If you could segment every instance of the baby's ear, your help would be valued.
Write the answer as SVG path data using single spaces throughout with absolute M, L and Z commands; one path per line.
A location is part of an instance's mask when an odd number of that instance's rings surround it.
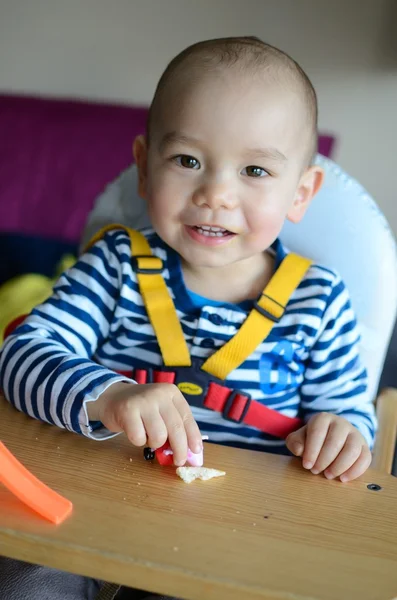
M 295 198 L 292 206 L 287 214 L 287 218 L 292 222 L 297 223 L 301 221 L 314 196 L 320 189 L 323 182 L 325 173 L 321 167 L 314 165 L 305 170 L 301 177 L 295 194 Z
M 136 137 L 133 144 L 133 154 L 135 162 L 137 166 L 138 172 L 138 192 L 140 196 L 144 199 L 146 198 L 147 188 L 147 143 L 145 135 L 141 135 Z

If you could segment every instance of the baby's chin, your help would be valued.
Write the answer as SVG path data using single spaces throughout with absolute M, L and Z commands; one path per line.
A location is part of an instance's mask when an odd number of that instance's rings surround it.
M 229 251 L 218 252 L 217 249 L 213 249 L 203 252 L 202 250 L 196 251 L 190 251 L 190 252 L 177 249 L 178 254 L 180 255 L 182 264 L 193 269 L 199 269 L 224 270 L 229 267 L 234 268 L 238 263 L 246 261 L 248 257 L 239 255 Z

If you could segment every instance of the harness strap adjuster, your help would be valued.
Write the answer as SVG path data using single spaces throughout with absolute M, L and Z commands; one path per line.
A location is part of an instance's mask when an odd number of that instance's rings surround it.
M 222 411 L 222 415 L 225 420 L 240 424 L 244 421 L 246 415 L 250 407 L 252 399 L 250 395 L 246 393 L 242 394 L 239 390 L 233 390 L 229 395 L 224 406 Z M 245 405 L 238 418 L 231 417 L 230 413 L 233 407 L 234 402 L 237 396 L 243 397 L 246 401 Z
M 258 311 L 261 315 L 275 323 L 278 323 L 281 319 L 283 315 L 285 310 L 285 306 L 280 303 L 273 298 L 266 294 L 262 294 L 259 301 L 263 298 L 267 299 L 278 307 L 282 309 L 281 314 L 277 316 L 271 313 L 265 309 L 260 305 L 258 301 L 254 302 L 253 308 Z
M 162 274 L 163 270 L 163 264 L 162 260 L 158 257 L 153 255 L 135 255 L 131 257 L 131 263 L 133 268 L 137 274 L 152 275 L 157 275 Z M 149 266 L 148 264 L 144 267 L 140 267 L 139 264 L 140 259 L 145 261 L 145 263 L 153 263 L 159 266 Z

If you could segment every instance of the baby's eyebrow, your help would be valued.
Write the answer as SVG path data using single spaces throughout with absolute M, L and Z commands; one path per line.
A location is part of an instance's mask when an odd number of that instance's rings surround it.
M 200 141 L 194 138 L 184 135 L 175 131 L 171 131 L 173 132 L 166 133 L 163 137 L 159 145 L 160 151 L 163 151 L 165 147 L 173 143 L 177 143 L 187 145 L 198 145 Z
M 267 160 L 272 160 L 278 162 L 282 162 L 284 163 L 288 161 L 287 157 L 283 153 L 277 149 L 272 147 L 266 148 L 261 148 L 257 147 L 259 148 L 247 149 L 244 152 L 248 155 L 253 156 Z

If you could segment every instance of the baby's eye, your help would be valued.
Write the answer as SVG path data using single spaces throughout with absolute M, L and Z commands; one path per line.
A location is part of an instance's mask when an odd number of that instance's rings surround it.
M 191 169 L 199 169 L 200 165 L 199 161 L 192 156 L 188 155 L 179 155 L 173 158 L 173 160 L 180 166 L 184 168 Z
M 260 167 L 254 165 L 250 165 L 250 166 L 245 167 L 242 172 L 245 175 L 256 178 L 261 177 L 267 176 L 268 172 L 264 169 Z

